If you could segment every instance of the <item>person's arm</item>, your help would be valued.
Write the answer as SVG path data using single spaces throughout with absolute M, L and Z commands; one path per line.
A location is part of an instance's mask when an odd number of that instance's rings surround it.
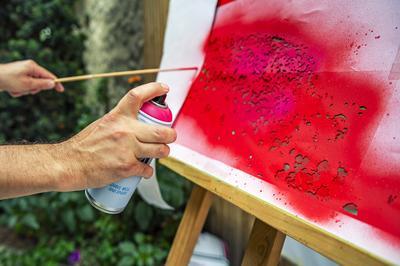
M 0 64 L 0 91 L 7 91 L 12 97 L 17 97 L 29 94 L 35 94 L 43 90 L 48 90 L 54 88 L 59 92 L 64 92 L 64 87 L 59 83 L 55 83 L 54 80 L 57 77 L 49 71 L 39 65 L 31 60 L 25 60 L 4 64 Z
M 169 147 L 166 145 L 176 140 L 176 131 L 170 128 L 144 124 L 136 119 L 137 113 L 144 102 L 168 92 L 168 87 L 159 83 L 151 83 L 136 88 L 127 93 L 113 110 L 87 127 L 75 136 L 64 142 L 57 144 L 33 145 L 6 145 L 0 146 L 0 199 L 9 198 L 49 191 L 70 191 L 79 190 L 91 187 L 100 187 L 127 177 L 137 175 L 145 177 L 151 177 L 153 169 L 149 166 L 139 161 L 139 159 L 148 157 L 157 158 L 166 157 L 169 153 Z
M 65 169 L 65 164 L 61 164 L 64 151 L 60 144 L 45 144 L 43 145 L 6 145 L 0 146 L 0 199 L 8 198 L 55 190 L 62 179 L 69 178 Z M 72 163 L 73 159 L 67 162 Z

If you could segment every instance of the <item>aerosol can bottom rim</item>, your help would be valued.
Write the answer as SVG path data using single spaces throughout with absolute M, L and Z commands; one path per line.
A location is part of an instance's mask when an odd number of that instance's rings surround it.
M 112 208 L 106 207 L 102 204 L 96 201 L 90 194 L 87 190 L 85 190 L 85 194 L 88 200 L 93 207 L 105 213 L 110 214 L 118 214 L 122 212 L 125 208 L 119 209 Z

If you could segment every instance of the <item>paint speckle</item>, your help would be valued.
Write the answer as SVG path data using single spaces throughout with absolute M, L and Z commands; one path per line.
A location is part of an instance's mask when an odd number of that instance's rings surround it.
M 387 202 L 389 204 L 393 204 L 397 198 L 397 195 L 389 195 Z
M 346 116 L 343 114 L 337 114 L 333 117 L 336 119 L 339 119 L 346 120 Z
M 337 170 L 337 177 L 340 181 L 344 181 L 344 179 L 348 174 L 348 173 L 345 168 L 341 167 L 338 167 Z
M 287 192 L 286 198 L 299 213 L 319 220 L 328 219 L 332 209 L 347 214 L 342 202 L 357 203 L 357 209 L 363 210 L 356 218 L 387 231 L 393 231 L 400 236 L 400 228 L 392 225 L 400 222 L 400 214 L 393 208 L 381 210 L 383 202 L 386 207 L 389 195 L 397 195 L 394 190 L 400 186 L 398 173 L 390 178 L 392 186 L 376 184 L 377 176 L 365 169 L 360 169 L 360 164 L 383 163 L 363 161 L 371 139 L 374 135 L 380 118 L 385 115 L 382 108 L 390 88 L 387 81 L 383 81 L 372 73 L 353 71 L 335 71 L 339 69 L 351 69 L 350 59 L 375 36 L 370 33 L 371 38 L 364 38 L 364 31 L 349 24 L 343 32 L 339 28 L 329 41 L 318 37 L 327 33 L 323 31 L 324 25 L 303 25 L 284 18 L 271 17 L 252 23 L 240 23 L 237 15 L 241 10 L 235 10 L 223 20 L 217 20 L 208 40 L 204 47 L 205 57 L 203 69 L 194 82 L 175 125 L 178 132 L 178 143 L 273 184 L 281 190 Z M 199 145 L 193 141 L 193 135 L 187 136 L 186 132 L 194 130 L 206 140 L 207 145 Z M 377 219 L 376 212 L 382 213 Z M 346 34 L 353 29 L 353 34 Z M 215 153 L 217 149 L 224 152 Z M 210 109 L 205 108 L 209 103 Z M 377 200 L 370 201 L 371 197 Z
M 287 163 L 286 162 L 283 166 L 284 171 L 286 171 L 286 172 L 290 170 L 290 165 Z
M 329 170 L 329 162 L 326 160 L 324 160 L 320 162 L 317 167 L 317 172 L 325 172 Z
M 347 204 L 343 205 L 343 209 L 347 212 L 349 213 L 357 216 L 358 214 L 358 206 L 356 204 L 352 203 L 345 203 Z

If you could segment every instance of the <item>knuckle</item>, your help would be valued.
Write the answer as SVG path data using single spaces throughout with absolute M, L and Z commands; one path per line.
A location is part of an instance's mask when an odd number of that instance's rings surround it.
M 152 176 L 153 174 L 153 169 L 150 167 L 146 165 L 144 167 L 143 165 L 142 173 L 143 177 L 147 177 L 148 178 Z
M 161 84 L 158 82 L 151 82 L 147 84 L 150 86 L 155 87 L 161 87 Z
M 141 102 L 143 100 L 141 95 L 134 89 L 131 89 L 128 93 L 128 97 L 130 97 L 132 101 L 139 102 Z
M 174 142 L 177 140 L 177 133 L 175 129 L 170 129 L 171 131 L 171 141 Z
M 141 157 L 138 155 L 142 155 L 146 153 L 146 152 L 142 145 L 138 144 L 140 145 L 136 145 L 135 150 L 138 157 L 139 158 Z
M 132 164 L 126 162 L 122 163 L 122 161 L 118 168 L 120 172 L 124 174 L 125 175 L 127 174 L 125 173 L 130 173 L 133 167 Z
M 146 171 L 144 175 L 144 176 L 149 178 L 152 177 L 153 173 L 154 170 L 152 168 L 148 168 L 150 169 Z
M 154 134 L 157 141 L 164 141 L 166 139 L 166 135 L 165 130 L 164 128 L 157 127 L 156 129 L 155 127 Z
M 125 139 L 128 135 L 129 134 L 125 131 L 120 130 L 116 130 L 111 133 L 111 138 L 115 141 L 120 141 L 121 139 Z
M 118 167 L 118 169 L 121 173 L 128 174 L 131 172 L 134 167 L 135 163 L 135 160 L 127 157 L 122 157 L 120 161 Z
M 25 79 L 23 79 L 22 84 L 26 89 L 32 89 L 33 87 L 33 80 L 29 78 Z
M 107 123 L 111 123 L 117 120 L 117 117 L 115 113 L 114 112 L 110 112 L 106 114 L 102 117 L 102 122 Z
M 170 152 L 170 147 L 167 145 L 165 145 L 165 155 L 166 157 L 169 156 Z
M 167 157 L 169 155 L 170 149 L 167 145 L 162 145 L 158 150 L 158 154 L 160 158 L 163 157 Z
M 34 67 L 36 65 L 35 61 L 31 60 L 33 59 L 29 59 L 25 61 L 26 66 L 29 67 Z

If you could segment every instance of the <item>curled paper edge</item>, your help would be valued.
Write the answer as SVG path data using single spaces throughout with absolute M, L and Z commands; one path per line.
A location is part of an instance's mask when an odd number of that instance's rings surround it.
M 160 189 L 158 181 L 156 175 L 156 171 L 154 171 L 152 177 L 148 179 L 142 179 L 142 180 L 139 184 L 138 188 L 138 192 L 141 197 L 145 201 L 149 204 L 165 210 L 173 210 L 174 208 L 167 203 L 163 198 Z M 153 160 L 150 165 L 155 169 L 156 169 L 156 165 L 155 160 Z

